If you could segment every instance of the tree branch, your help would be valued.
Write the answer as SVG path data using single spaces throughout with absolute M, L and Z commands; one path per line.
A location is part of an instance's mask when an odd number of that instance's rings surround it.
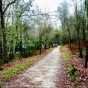
M 4 14 L 6 12 L 10 5 L 14 4 L 16 1 L 16 0 L 11 1 L 13 2 L 9 2 L 3 12 Z

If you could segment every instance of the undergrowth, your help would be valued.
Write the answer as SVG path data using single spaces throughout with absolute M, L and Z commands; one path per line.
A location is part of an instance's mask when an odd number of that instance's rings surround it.
M 77 79 L 76 73 L 76 69 L 74 65 L 69 65 L 68 64 L 66 73 L 69 73 L 71 77 L 72 82 L 73 81 L 76 81 Z M 66 46 L 62 46 L 64 47 L 61 49 L 63 49 L 62 54 L 64 61 L 68 61 L 71 60 L 69 55 L 70 54 L 64 51 L 67 49 Z
M 18 63 L 16 67 L 11 67 L 6 71 L 2 72 L 4 71 L 1 71 L 0 84 L 0 88 L 1 88 L 1 87 L 6 81 L 11 80 L 9 79 L 15 76 L 22 71 L 26 70 L 28 68 L 32 65 L 39 61 L 41 58 L 37 59 L 31 59 L 23 65 L 18 65 Z M 54 49 L 56 47 L 48 49 L 48 53 Z M 12 63 L 16 63 L 14 62 L 18 60 L 19 61 L 19 56 L 15 61 L 14 59 Z
M 70 65 L 67 70 L 68 74 L 69 72 L 72 80 L 72 81 L 76 81 L 77 79 L 76 72 L 76 68 L 75 67 Z
M 6 71 L 2 73 L 2 78 L 6 78 L 6 79 L 10 78 L 10 77 L 15 75 L 21 71 L 25 70 L 26 69 L 32 64 L 33 64 L 39 60 L 37 59 L 33 59 L 35 60 L 30 60 L 30 61 L 25 63 L 24 65 L 20 66 L 20 65 L 16 67 L 12 67 L 10 68 Z
M 69 60 L 69 55 L 67 53 L 63 52 L 62 55 L 65 61 Z
M 7 71 L 2 72 L 2 76 L 1 79 L 8 79 L 13 76 L 17 74 L 22 71 L 23 71 L 29 67 L 33 64 L 34 64 L 40 60 L 41 59 L 31 59 L 23 65 L 17 65 L 19 66 L 9 68 Z M 55 47 L 54 48 L 50 48 L 48 52 L 52 51 Z M 15 61 L 14 60 L 14 62 L 15 62 Z

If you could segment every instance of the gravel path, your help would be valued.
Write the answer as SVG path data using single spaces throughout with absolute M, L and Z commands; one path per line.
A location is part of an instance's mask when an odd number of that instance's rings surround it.
M 50 53 L 36 64 L 25 71 L 24 73 L 17 76 L 17 80 L 10 81 L 10 82 L 6 84 L 3 88 L 57 88 L 55 84 L 57 84 L 54 82 L 58 81 L 57 74 L 58 76 L 58 70 L 61 74 L 61 62 L 60 55 L 61 57 L 59 47 L 56 48 Z

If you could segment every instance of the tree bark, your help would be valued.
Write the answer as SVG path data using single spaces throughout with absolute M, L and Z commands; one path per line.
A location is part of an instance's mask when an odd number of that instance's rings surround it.
M 40 41 L 39 39 L 40 45 L 40 55 L 42 52 L 42 40 L 40 35 Z
M 80 36 L 79 29 L 77 30 L 78 42 L 78 46 L 79 52 L 80 56 L 79 54 L 80 58 L 83 58 L 82 49 L 81 43 L 80 40 Z M 79 28 L 80 28 L 80 27 L 79 26 Z
M 69 40 L 70 48 L 73 53 L 71 42 L 71 36 L 70 29 L 68 28 Z
M 2 36 L 2 53 L 3 63 L 7 62 L 7 52 L 6 39 L 6 32 L 5 28 L 4 15 L 2 8 L 2 0 L 0 0 L 0 12 L 1 24 Z
M 86 43 L 86 54 L 85 65 L 84 67 L 87 68 L 88 58 L 88 40 Z
M 85 43 L 86 37 L 85 27 L 86 25 L 85 26 L 84 16 L 82 19 L 82 24 L 83 36 L 83 40 Z

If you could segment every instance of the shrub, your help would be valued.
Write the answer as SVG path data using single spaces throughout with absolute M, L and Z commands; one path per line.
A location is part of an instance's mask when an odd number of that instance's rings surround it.
M 69 60 L 69 55 L 67 53 L 63 52 L 62 55 L 63 56 L 65 61 L 68 60 Z
M 17 52 L 14 56 L 13 60 L 18 60 L 22 58 L 20 54 L 20 52 Z
M 72 77 L 72 81 L 76 81 L 77 79 L 76 75 L 73 75 Z
M 35 45 L 30 39 L 25 45 L 24 43 L 25 48 L 23 48 L 22 53 L 23 58 L 24 57 L 28 57 L 28 56 L 33 54 L 34 51 L 35 53 L 36 47 L 35 49 Z
M 72 73 L 72 68 L 73 70 L 72 66 L 69 66 L 67 70 L 69 72 L 67 73 Z
M 73 66 L 69 66 L 67 70 L 68 73 L 70 73 L 72 80 L 73 81 L 77 80 L 76 74 L 76 70 L 74 66 L 73 64 Z
M 27 69 L 32 63 L 32 61 L 28 62 L 27 62 L 22 66 L 13 67 L 9 69 L 8 70 L 8 71 L 2 73 L 4 78 L 9 78 L 9 77 L 18 73 L 23 70 Z

